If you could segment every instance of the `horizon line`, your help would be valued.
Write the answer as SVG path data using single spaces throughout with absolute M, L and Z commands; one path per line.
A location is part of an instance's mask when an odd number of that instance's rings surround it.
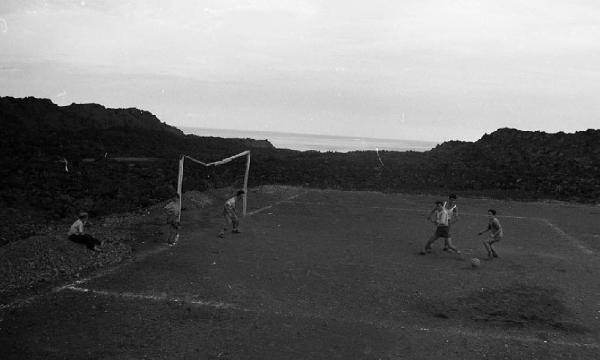
M 391 138 L 387 138 L 358 136 L 340 135 L 324 134 L 308 133 L 277 131 L 262 130 L 238 129 L 217 128 L 199 127 L 194 126 L 172 125 L 181 130 L 186 129 L 193 129 L 208 130 L 221 131 L 244 132 L 244 131 L 256 133 L 274 134 L 287 135 L 299 135 L 317 137 L 328 137 L 352 139 L 360 140 L 364 139 L 375 140 L 398 141 L 408 141 L 421 143 L 434 144 L 440 144 L 446 141 L 423 140 L 409 139 Z M 200 136 L 195 134 L 188 134 L 193 135 Z

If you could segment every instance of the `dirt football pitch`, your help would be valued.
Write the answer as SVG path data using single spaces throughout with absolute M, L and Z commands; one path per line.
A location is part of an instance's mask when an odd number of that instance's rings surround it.
M 180 242 L 172 247 L 160 244 L 135 260 L 73 283 L 58 286 L 51 292 L 22 304 L 5 307 L 0 314 L 0 359 L 478 359 L 600 359 L 600 207 L 557 203 L 530 203 L 458 198 L 459 220 L 450 230 L 461 255 L 441 251 L 441 242 L 435 243 L 433 253 L 419 256 L 419 251 L 435 228 L 425 219 L 438 197 L 367 192 L 346 192 L 271 186 L 252 190 L 248 198 L 248 214 L 241 222 L 241 234 L 227 233 L 224 239 L 216 237 L 222 222 L 218 200 L 209 207 L 184 210 Z M 488 260 L 478 232 L 486 228 L 488 208 L 496 209 L 506 237 L 497 245 L 498 259 Z M 471 267 L 471 258 L 481 258 L 481 267 Z

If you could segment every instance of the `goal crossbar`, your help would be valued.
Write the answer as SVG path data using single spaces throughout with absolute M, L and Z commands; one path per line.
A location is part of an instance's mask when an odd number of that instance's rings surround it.
M 224 159 L 210 163 L 205 163 L 192 157 L 187 155 L 183 155 L 182 158 L 191 160 L 192 161 L 207 167 L 209 166 L 213 166 L 220 165 L 227 163 L 239 157 L 245 156 L 250 154 L 249 150 L 243 152 Z
M 249 149 L 240 153 L 224 159 L 210 163 L 206 163 L 187 155 L 182 155 L 179 161 L 179 166 L 178 181 L 177 192 L 179 196 L 179 221 L 181 217 L 182 199 L 183 201 L 182 193 L 183 171 L 184 165 L 184 161 L 187 159 L 191 161 L 206 167 L 222 165 L 228 163 L 237 158 L 245 156 L 247 157 L 243 188 L 244 192 L 243 201 L 243 215 L 246 216 L 247 202 L 247 189 L 248 179 L 250 164 L 251 155 Z

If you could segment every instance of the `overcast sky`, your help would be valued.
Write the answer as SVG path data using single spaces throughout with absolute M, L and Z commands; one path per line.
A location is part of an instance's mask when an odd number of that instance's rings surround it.
M 525 130 L 574 131 L 600 127 L 600 0 L 505 0 L 499 1 L 411 0 L 396 1 L 312 0 L 179 0 L 175 1 L 143 0 L 0 0 L 0 95 L 45 97 L 61 105 L 95 102 L 110 107 L 136 107 L 148 110 L 169 124 L 179 126 L 276 131 L 422 140 L 474 140 L 501 127 L 513 127 Z

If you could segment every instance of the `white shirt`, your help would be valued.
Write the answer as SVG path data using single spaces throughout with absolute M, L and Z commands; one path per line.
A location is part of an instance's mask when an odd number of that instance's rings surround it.
M 84 225 L 81 219 L 78 219 L 72 224 L 68 232 L 68 236 L 73 235 L 82 235 L 84 232 Z
M 236 201 L 236 197 L 233 197 L 229 199 L 225 202 L 225 207 L 232 209 L 235 209 Z
M 458 215 L 457 209 L 457 205 L 455 203 L 451 208 L 447 208 L 447 202 L 445 202 L 443 206 L 447 211 L 448 213 L 448 221 L 452 220 L 452 219 L 454 215 Z
M 448 222 L 450 217 L 449 215 L 449 211 L 447 209 L 443 208 L 440 210 L 436 210 L 436 223 L 438 226 L 443 225 L 448 226 Z

